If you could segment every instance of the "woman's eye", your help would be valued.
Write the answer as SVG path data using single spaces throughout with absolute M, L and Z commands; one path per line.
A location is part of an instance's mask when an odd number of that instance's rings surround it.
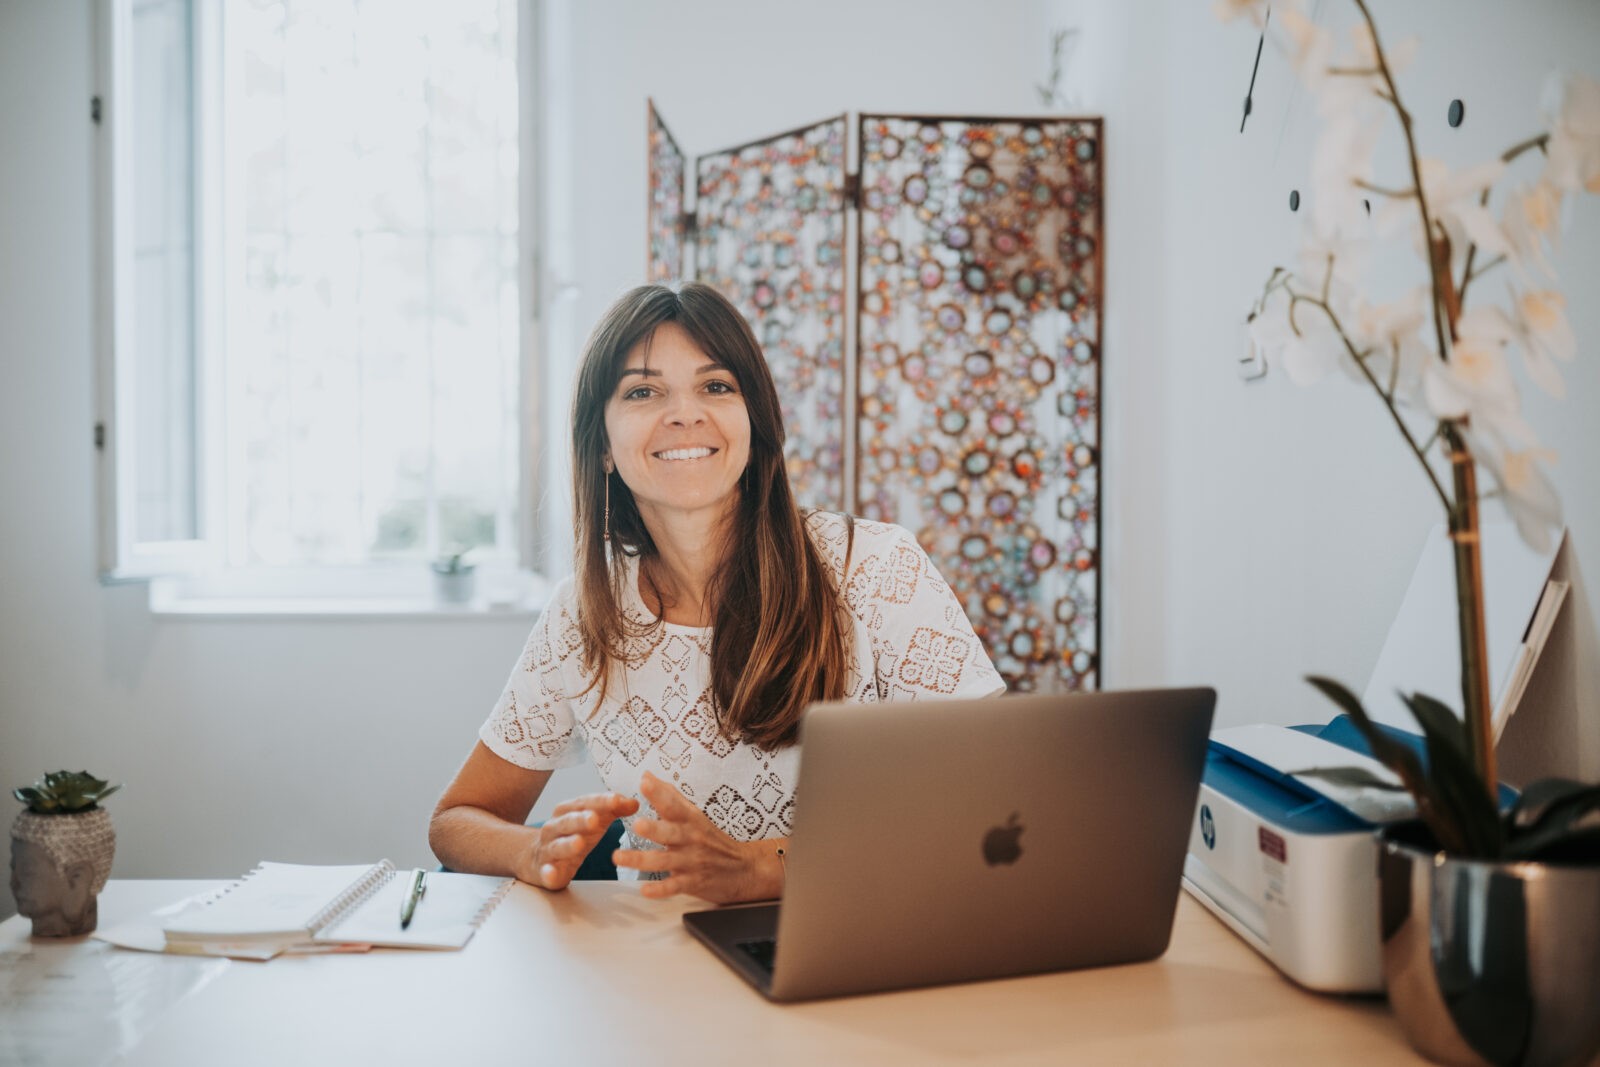
M 650 389 L 645 386 L 639 386 L 626 391 L 623 395 L 623 399 L 628 400 L 637 400 L 647 398 L 650 394 Z
M 713 380 L 707 384 L 708 391 L 717 394 L 731 394 L 735 392 L 733 385 L 728 382 L 720 380 Z

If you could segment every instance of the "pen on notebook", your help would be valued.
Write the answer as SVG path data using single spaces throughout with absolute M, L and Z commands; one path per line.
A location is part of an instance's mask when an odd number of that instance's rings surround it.
M 402 930 L 407 929 L 412 919 L 416 906 L 426 891 L 425 878 L 425 871 L 420 868 L 416 870 L 407 893 L 402 903 L 400 915 L 400 926 Z

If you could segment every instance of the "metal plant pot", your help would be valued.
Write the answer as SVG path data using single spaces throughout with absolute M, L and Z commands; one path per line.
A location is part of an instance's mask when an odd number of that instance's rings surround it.
M 1464 1065 L 1585 1065 L 1600 1049 L 1600 866 L 1457 859 L 1436 851 L 1415 829 L 1393 829 L 1380 834 L 1379 875 L 1383 965 L 1390 1003 L 1412 1047 L 1435 1062 Z

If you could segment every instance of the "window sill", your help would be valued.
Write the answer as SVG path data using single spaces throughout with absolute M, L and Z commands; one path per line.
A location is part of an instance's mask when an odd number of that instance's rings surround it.
M 464 602 L 450 602 L 433 593 L 430 574 L 410 567 L 400 571 L 383 568 L 310 568 L 291 570 L 237 570 L 150 580 L 149 612 L 155 618 L 223 620 L 316 620 L 361 619 L 408 621 L 533 619 L 542 610 L 548 598 L 549 582 L 530 572 L 512 569 L 479 568 L 476 595 Z

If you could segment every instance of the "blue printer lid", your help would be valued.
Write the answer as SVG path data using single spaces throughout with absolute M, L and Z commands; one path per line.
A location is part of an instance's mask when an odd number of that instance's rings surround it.
M 1254 762 L 1244 763 L 1231 750 L 1219 745 L 1212 745 L 1208 751 L 1203 777 L 1205 784 L 1242 805 L 1255 814 L 1276 826 L 1301 834 L 1331 834 L 1369 831 L 1373 826 L 1288 776 Z
M 1357 832 L 1373 829 L 1373 825 L 1292 778 L 1253 761 L 1245 762 L 1224 746 L 1213 744 L 1209 748 L 1204 775 L 1204 782 L 1263 818 L 1292 832 L 1307 834 L 1327 834 Z M 1341 714 L 1324 725 L 1307 724 L 1289 727 L 1370 757 L 1370 748 L 1349 716 Z M 1427 757 L 1423 737 L 1380 724 L 1377 728 L 1415 751 L 1426 767 Z M 1502 784 L 1499 791 L 1502 810 L 1514 802 L 1518 792 Z

